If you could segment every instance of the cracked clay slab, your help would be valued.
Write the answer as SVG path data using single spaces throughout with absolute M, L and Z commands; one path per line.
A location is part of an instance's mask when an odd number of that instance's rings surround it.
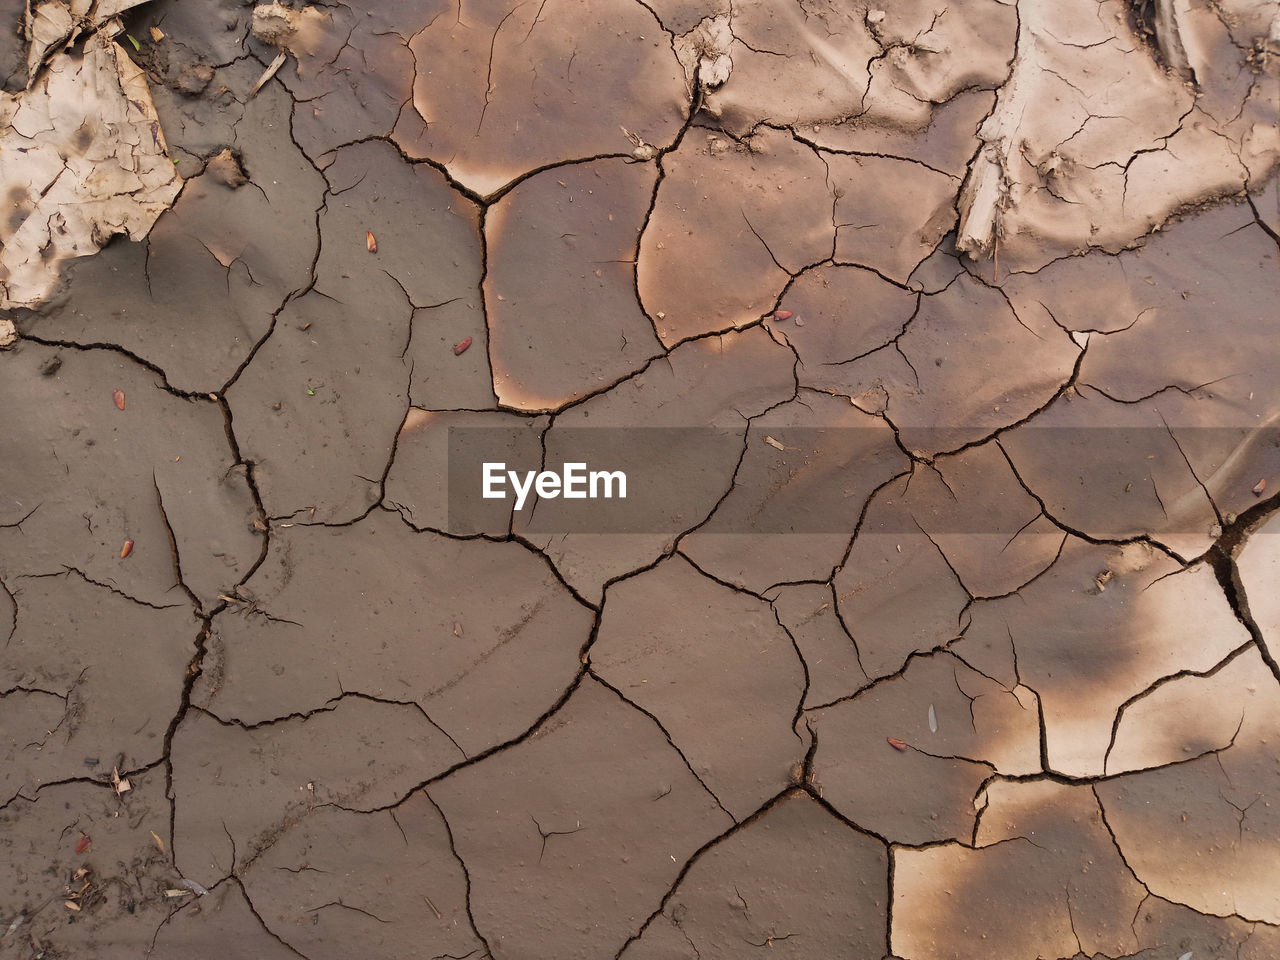
M 865 500 L 875 488 L 906 471 L 909 462 L 895 443 L 893 433 L 883 421 L 864 413 L 838 398 L 813 393 L 776 407 L 754 420 L 746 436 L 746 451 L 734 477 L 733 487 L 706 523 L 680 540 L 680 551 L 717 578 L 760 593 L 781 582 L 828 580 L 845 556 L 849 542 L 848 531 L 856 527 Z M 785 539 L 779 544 L 778 533 L 785 532 Z
M 1162 678 L 1183 670 L 1206 671 L 1249 640 L 1249 634 L 1230 608 L 1211 568 L 1203 563 L 1187 567 L 1141 542 L 1120 547 L 1093 545 L 1071 537 L 1053 567 L 1013 597 L 975 603 L 970 628 L 952 648 L 970 665 L 1007 683 L 1021 682 L 1037 693 L 1043 706 L 1048 769 L 1075 777 L 1101 774 L 1116 712 L 1124 702 Z
M 254 723 L 312 710 L 347 691 L 416 704 L 470 756 L 522 734 L 573 681 L 579 668 L 579 652 L 591 622 L 590 610 L 569 594 L 537 554 L 517 544 L 448 539 L 434 533 L 414 533 L 396 514 L 380 509 L 358 525 L 343 527 L 295 526 L 276 530 L 274 551 L 242 589 L 243 599 L 218 620 L 194 698 L 223 719 Z M 337 595 L 346 598 L 337 611 L 319 614 L 323 599 Z M 502 575 L 503 589 L 495 594 L 488 577 Z M 490 697 L 505 704 L 501 712 L 488 709 Z M 345 663 L 346 655 L 361 650 L 355 663 Z
M 1035 695 L 1023 685 L 1010 689 L 976 672 L 954 657 L 943 655 L 912 662 L 903 674 L 810 714 L 818 743 L 814 761 L 814 777 L 824 797 L 839 813 L 890 841 L 914 845 L 970 837 L 976 810 L 970 799 L 991 774 L 1028 775 L 1039 770 L 1039 725 Z
M 625 133 L 630 130 L 646 144 L 667 146 L 679 131 L 686 109 L 684 78 L 665 34 L 648 9 L 628 0 L 551 0 L 538 6 L 506 0 L 488 0 L 468 7 L 465 17 L 440 6 L 408 43 L 416 64 L 410 102 L 400 113 L 391 136 L 408 155 L 441 162 L 455 179 L 479 195 L 490 195 L 526 172 L 565 161 L 604 155 L 630 155 L 634 146 Z
M 765 129 L 744 146 L 696 129 L 691 129 L 679 148 L 664 158 L 664 177 L 641 241 L 637 271 L 640 301 L 654 320 L 659 338 L 668 347 L 694 335 L 742 326 L 770 311 L 790 275 L 831 256 L 835 232 L 827 167 L 816 152 L 777 131 Z
M 173 679 L 181 676 L 192 655 L 200 625 L 186 604 L 156 609 L 89 580 L 76 571 L 57 574 L 3 578 L 15 605 L 15 624 L 0 661 L 0 690 L 38 692 L 41 710 L 26 716 L 6 710 L 6 763 L 0 786 L 4 801 L 46 783 L 84 776 L 109 785 L 112 766 L 130 769 L 154 763 L 165 753 L 167 722 L 182 702 L 182 689 Z M 0 702 L 7 707 L 8 693 Z
M 253 568 L 263 552 L 263 534 L 253 526 L 258 517 L 247 475 L 225 444 L 225 421 L 218 405 L 208 399 L 185 399 L 171 394 L 152 372 L 109 350 L 57 349 L 25 343 L 9 355 L 9 376 L 0 379 L 0 401 L 10 414 L 0 457 L 0 575 L 65 573 L 68 568 L 140 602 L 160 607 L 195 605 L 209 610 L 223 593 Z
M 604 388 L 638 369 L 661 352 L 653 327 L 635 296 L 635 261 L 639 238 L 655 187 L 657 171 L 652 165 L 613 159 L 567 166 L 537 174 L 516 186 L 489 210 L 485 223 L 488 269 L 484 283 L 495 387 L 500 403 L 523 410 L 555 408 Z M 552 272 L 562 279 L 556 285 L 545 283 Z
M 337 806 L 321 807 L 291 826 L 261 857 L 243 869 L 243 890 L 263 917 L 267 930 L 297 953 L 315 960 L 338 960 L 358 954 L 381 958 L 412 956 L 466 956 L 483 948 L 467 919 L 468 875 L 454 852 L 448 824 L 426 793 L 415 792 L 392 808 L 366 812 L 349 811 Z
M 1011 960 L 1032 960 L 1048 956 L 1131 956 L 1139 949 L 1130 922 L 1146 894 L 1141 884 L 1130 874 L 1107 829 L 1099 803 L 1088 786 L 1041 782 L 992 784 L 985 793 L 981 821 L 972 847 L 955 843 L 923 849 L 894 849 L 894 903 L 909 911 L 910 919 L 895 927 L 892 938 L 894 954 L 923 960 L 975 960 L 996 953 Z M 1034 924 L 1024 922 L 1029 915 L 1038 918 Z
M 222 721 L 207 712 L 193 710 L 174 734 L 176 757 L 173 774 L 175 852 L 183 873 L 209 886 L 272 847 L 280 834 L 311 815 L 316 808 L 334 806 L 350 811 L 369 811 L 390 806 L 431 774 L 441 772 L 465 756 L 416 704 L 383 702 L 348 696 L 307 715 L 279 720 L 250 728 Z
M 615 954 L 635 934 L 694 853 L 734 823 L 695 776 L 652 719 L 588 676 L 559 711 L 524 742 L 495 756 L 491 762 L 459 771 L 428 790 L 450 824 L 456 853 L 469 867 L 472 911 L 495 959 L 520 958 L 588 958 Z
M 1238 711 L 1237 733 L 1221 749 L 1179 764 L 1120 776 L 1098 785 L 1096 789 L 1117 844 L 1139 879 L 1155 894 L 1210 915 L 1231 916 L 1273 925 L 1280 923 L 1280 896 L 1274 884 L 1277 814 L 1273 802 L 1278 774 L 1272 746 L 1280 705 L 1275 686 L 1259 671 L 1253 671 L 1245 689 L 1251 693 L 1248 704 Z
M 660 723 L 696 775 L 727 810 L 740 820 L 784 787 L 807 750 L 807 741 L 793 727 L 804 688 L 804 670 L 791 642 L 766 602 L 712 582 L 682 558 L 669 558 L 651 570 L 611 586 L 606 593 L 604 611 L 591 655 L 591 671 Z M 696 619 L 681 611 L 699 611 Z
M 881 842 L 847 825 L 802 792 L 789 793 L 762 815 L 703 853 L 677 885 L 662 912 L 654 918 L 638 940 L 628 943 L 619 960 L 737 958 L 745 948 L 765 946 L 781 957 L 878 955 L 885 938 L 884 911 L 888 900 L 887 853 Z
M 899 0 L 471 0 L 457 4 L 44 0 L 0 9 L 0 442 L 0 958 L 729 960 L 773 954 L 818 960 L 1274 960 L 1280 953 L 1276 529 L 1280 482 L 1275 331 L 1280 20 L 1265 0 Z M 625 470 L 627 497 L 483 496 L 483 462 L 515 471 Z

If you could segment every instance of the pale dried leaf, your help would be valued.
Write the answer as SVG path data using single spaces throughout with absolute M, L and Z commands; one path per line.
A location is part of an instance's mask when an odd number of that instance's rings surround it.
M 0 308 L 36 307 L 53 289 L 63 261 L 96 252 L 111 236 L 123 234 L 140 241 L 178 193 L 182 183 L 170 159 L 144 74 L 111 39 L 106 28 L 89 36 L 75 56 L 61 48 L 50 54 L 35 83 L 20 94 L 0 94 L 0 157 L 0 184 L 16 215 L 0 221 Z M 93 132 L 87 144 L 80 140 L 82 129 Z

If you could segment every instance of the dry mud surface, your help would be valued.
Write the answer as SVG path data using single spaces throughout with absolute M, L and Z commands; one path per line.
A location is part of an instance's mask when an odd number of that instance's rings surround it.
M 717 958 L 1274 960 L 1280 953 L 1280 355 L 1276 340 L 1280 22 L 1270 1 L 994 0 L 525 0 L 258 7 L 229 0 L 3 5 L 0 295 L 0 958 L 424 958 L 706 960 Z M 544 496 L 540 512 L 474 496 L 480 477 L 458 473 L 452 436 L 495 437 L 513 467 L 613 458 L 635 468 L 624 523 Z

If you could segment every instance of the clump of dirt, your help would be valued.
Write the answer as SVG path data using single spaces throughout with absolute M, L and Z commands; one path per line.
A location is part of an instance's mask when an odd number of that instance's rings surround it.
M 313 7 L 304 7 L 299 10 L 294 10 L 275 2 L 255 7 L 251 27 L 253 36 L 265 43 L 297 56 L 307 54 L 317 49 L 324 40 L 325 30 L 330 21 L 329 15 Z
M 203 63 L 198 63 L 184 69 L 176 75 L 174 83 L 178 91 L 187 96 L 194 97 L 199 95 L 208 87 L 214 76 L 214 71 L 212 67 Z
M 237 189 L 247 183 L 248 179 L 238 159 L 229 148 L 225 148 L 209 159 L 206 165 L 205 172 L 218 182 L 232 189 Z

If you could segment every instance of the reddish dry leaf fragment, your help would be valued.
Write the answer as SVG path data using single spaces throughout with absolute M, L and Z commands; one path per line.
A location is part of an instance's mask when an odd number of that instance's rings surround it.
M 1252 489 L 1253 494 L 1256 496 L 1261 496 L 1266 487 L 1266 479 L 1262 477 Z
M 89 835 L 81 833 L 75 849 L 76 854 L 82 854 L 91 848 L 92 841 Z
M 904 751 L 908 748 L 908 744 L 904 741 L 898 738 L 888 737 L 887 740 L 888 744 L 898 751 Z
M 773 315 L 776 320 L 781 321 L 785 321 L 789 319 L 793 316 L 793 312 L 786 310 L 776 310 Z
M 131 553 L 134 546 L 134 542 L 132 539 L 128 539 L 123 543 L 120 555 L 121 559 L 127 558 Z
M 453 347 L 455 355 L 459 355 L 465 352 L 471 345 L 474 340 L 470 337 L 466 337 Z
M 370 253 L 376 254 L 378 249 L 376 238 L 372 233 L 367 231 L 366 234 L 366 242 L 367 248 Z
M 125 409 L 125 395 L 123 391 L 117 388 L 114 388 L 112 393 L 115 406 L 122 411 Z

